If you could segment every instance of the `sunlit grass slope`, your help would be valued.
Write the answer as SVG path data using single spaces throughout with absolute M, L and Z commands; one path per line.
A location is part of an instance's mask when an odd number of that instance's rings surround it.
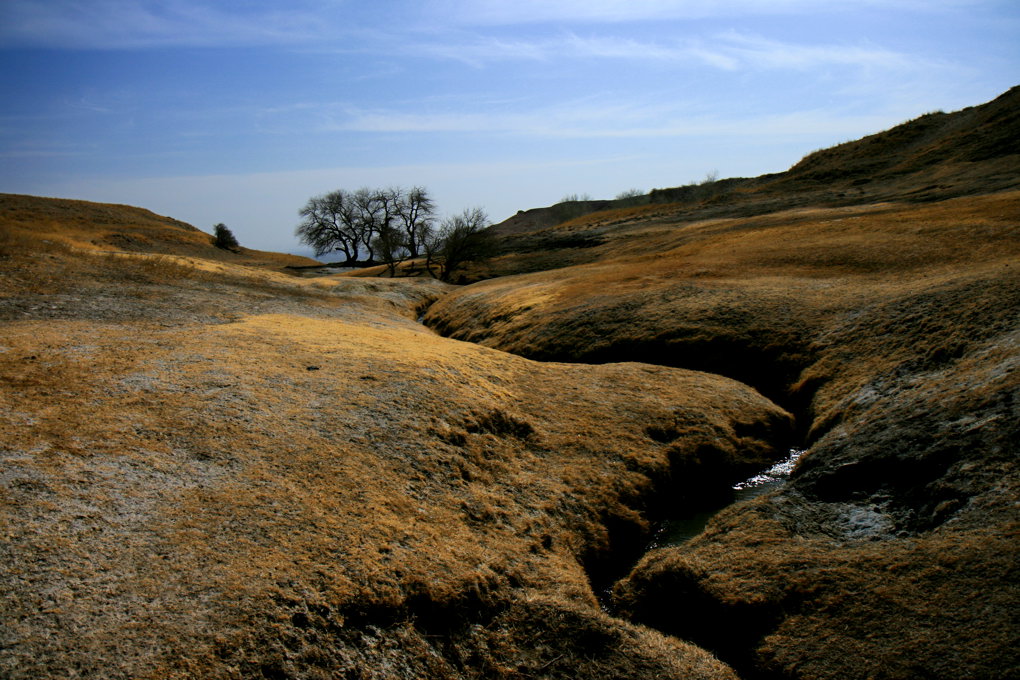
M 634 363 L 589 366 L 540 362 L 440 337 L 414 321 L 422 308 L 450 289 L 434 280 L 305 279 L 194 257 L 189 244 L 153 254 L 110 253 L 89 241 L 90 224 L 44 215 L 37 231 L 22 211 L 15 229 L 1 222 L 0 268 L 0 674 L 5 677 L 198 678 L 734 677 L 730 669 L 696 646 L 605 614 L 592 590 L 635 554 L 658 505 L 697 487 L 727 483 L 774 458 L 789 431 L 789 415 L 748 387 L 719 376 Z M 185 226 L 132 228 L 137 212 L 111 210 L 106 225 L 122 219 L 124 237 L 166 243 L 193 235 Z
M 656 220 L 631 224 L 626 230 L 608 230 L 595 263 L 489 280 L 456 291 L 431 308 L 425 321 L 445 334 L 534 358 L 575 361 L 607 361 L 642 356 L 657 363 L 700 368 L 738 378 L 779 399 L 787 399 L 806 368 L 813 366 L 803 377 L 830 378 L 835 369 L 820 361 L 825 343 L 844 324 L 877 305 L 909 300 L 931 289 L 974 288 L 926 320 L 932 325 L 964 308 L 976 307 L 966 325 L 929 334 L 905 327 L 899 330 L 913 334 L 907 351 L 936 350 L 952 331 L 962 335 L 956 341 L 964 344 L 989 330 L 971 330 L 982 311 L 1002 319 L 1012 308 L 1011 283 L 1017 272 L 1020 191 L 918 205 L 884 204 L 832 209 L 804 209 L 751 218 L 668 223 Z M 840 366 L 839 379 L 887 368 L 882 355 L 868 355 L 862 365 Z
M 0 194 L 0 224 L 7 239 L 28 235 L 53 243 L 61 243 L 72 247 L 113 252 L 168 254 L 278 269 L 288 266 L 309 266 L 317 263 L 305 257 L 240 248 L 237 252 L 214 248 L 212 235 L 183 222 L 132 206 L 106 204 L 75 200 L 47 198 L 10 194 Z

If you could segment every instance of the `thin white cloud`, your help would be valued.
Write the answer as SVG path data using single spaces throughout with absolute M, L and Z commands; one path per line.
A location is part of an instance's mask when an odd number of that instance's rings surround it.
M 595 96 L 571 100 L 552 105 L 536 105 L 532 99 L 500 100 L 481 102 L 461 97 L 431 100 L 426 111 L 393 107 L 368 109 L 341 102 L 320 104 L 308 103 L 295 105 L 290 111 L 298 111 L 316 132 L 395 133 L 417 133 L 498 134 L 555 137 L 594 137 L 614 135 L 623 130 L 653 126 L 655 121 L 674 114 L 677 107 L 652 104 L 629 104 Z
M 562 56 L 585 59 L 591 58 L 683 63 L 695 62 L 731 70 L 737 65 L 732 59 L 720 52 L 706 48 L 701 40 L 691 39 L 669 43 L 660 43 L 604 36 L 581 37 L 575 34 L 571 34 L 558 43 Z
M 0 159 L 17 160 L 61 159 L 73 158 L 82 156 L 83 152 L 65 151 L 54 151 L 30 148 L 19 149 L 0 151 Z
M 384 47 L 394 47 L 419 30 L 448 36 L 451 29 L 540 24 L 555 24 L 572 27 L 717 18 L 745 19 L 750 16 L 835 15 L 845 11 L 886 11 L 896 9 L 922 13 L 970 10 L 993 0 L 826 0 L 627 0 L 435 0 L 426 4 L 413 0 L 393 0 L 373 6 L 338 0 L 255 0 L 227 3 L 209 0 L 1 0 L 0 5 L 0 47 L 39 47 L 63 49 L 130 49 L 177 46 L 237 46 L 282 45 L 304 49 L 329 48 L 342 42 L 355 51 L 371 48 L 372 40 L 364 40 L 369 33 L 384 37 Z M 541 44 L 502 39 L 486 42 L 486 57 L 543 59 L 549 49 Z M 443 53 L 442 45 L 432 45 L 433 54 Z M 448 46 L 444 51 L 452 58 L 455 48 Z M 387 36 L 394 37 L 393 45 L 385 45 Z M 459 58 L 470 61 L 470 53 Z M 337 40 L 344 35 L 353 40 Z
M 932 67 L 930 62 L 908 54 L 872 44 L 802 44 L 779 41 L 733 31 L 721 34 L 670 41 L 647 41 L 603 35 L 582 36 L 575 33 L 568 33 L 556 38 L 531 41 L 508 41 L 498 38 L 479 37 L 467 42 L 420 43 L 406 49 L 415 54 L 460 61 L 478 67 L 493 63 L 521 60 L 537 61 L 580 60 L 622 60 L 677 65 L 685 68 L 706 66 L 722 70 L 802 69 L 823 66 L 838 66 L 895 69 Z
M 41 47 L 67 49 L 130 49 L 173 46 L 223 46 L 281 44 L 297 43 L 322 33 L 322 19 L 298 3 L 281 8 L 263 3 L 252 3 L 228 10 L 206 0 L 92 0 L 88 3 L 77 0 L 4 0 L 0 5 L 0 47 Z
M 723 11 L 733 11 L 719 5 L 739 5 L 745 8 L 749 5 L 766 5 L 752 0 L 724 3 L 704 1 L 696 2 L 681 0 L 559 0 L 553 3 L 546 0 L 517 0 L 510 2 L 499 0 L 446 0 L 436 3 L 440 14 L 451 17 L 463 25 L 510 25 L 530 23 L 605 23 L 659 19 L 697 18 L 716 15 Z
M 891 68 L 922 68 L 928 66 L 927 62 L 900 52 L 872 45 L 846 44 L 826 45 L 795 44 L 767 39 L 763 37 L 743 34 L 734 31 L 721 35 L 719 48 L 722 53 L 737 61 L 756 68 L 789 69 L 800 69 L 826 65 Z
M 412 134 L 476 134 L 575 139 L 617 138 L 621 139 L 703 137 L 717 135 L 732 137 L 770 135 L 798 136 L 837 133 L 847 130 L 873 131 L 888 123 L 888 114 L 851 115 L 821 110 L 749 117 L 711 115 L 678 105 L 654 103 L 624 104 L 601 98 L 591 98 L 542 107 L 526 107 L 516 111 L 465 111 L 456 106 L 430 113 L 409 112 L 389 109 L 365 110 L 338 104 L 330 111 L 322 110 L 316 115 L 323 124 L 322 131 L 365 133 Z
M 573 25 L 585 23 L 609 23 L 737 17 L 838 12 L 846 10 L 876 10 L 905 9 L 923 11 L 941 11 L 949 7 L 965 7 L 982 4 L 988 0 L 941 0 L 933 3 L 927 0 L 814 0 L 523 0 L 439 0 L 431 4 L 432 11 L 461 25 L 477 25 L 502 26 L 544 23 L 567 23 Z
M 481 67 L 489 63 L 507 61 L 547 61 L 557 53 L 552 43 L 537 41 L 518 41 L 499 38 L 486 37 L 473 39 L 469 43 L 445 40 L 439 41 L 420 42 L 409 46 L 395 46 L 394 50 L 410 54 L 460 62 L 475 67 Z

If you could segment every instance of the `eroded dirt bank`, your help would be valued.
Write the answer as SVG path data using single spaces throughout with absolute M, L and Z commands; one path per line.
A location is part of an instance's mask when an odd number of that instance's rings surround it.
M 637 231 L 641 225 L 603 226 L 603 257 L 591 264 L 482 282 L 448 295 L 430 309 L 425 322 L 446 334 L 536 358 L 565 361 L 637 359 L 721 373 L 745 381 L 798 413 L 809 450 L 783 491 L 721 513 L 699 540 L 650 553 L 614 591 L 618 613 L 713 650 L 746 677 L 776 678 L 921 677 L 1007 678 L 1020 668 L 1014 613 L 1019 602 L 1015 573 L 1018 485 L 1020 314 L 1020 193 L 1006 193 L 916 206 L 892 205 L 780 213 L 763 218 L 716 220 Z
M 709 481 L 723 485 L 781 455 L 791 427 L 789 414 L 744 385 L 720 376 L 636 363 L 596 365 L 542 363 L 438 336 L 414 322 L 421 308 L 449 289 L 433 281 L 305 280 L 182 257 L 103 253 L 9 229 L 0 243 L 0 429 L 2 541 L 0 545 L 0 673 L 6 677 L 197 678 L 519 678 L 526 677 L 735 678 L 732 669 L 695 645 L 603 613 L 591 582 L 647 533 L 656 502 Z

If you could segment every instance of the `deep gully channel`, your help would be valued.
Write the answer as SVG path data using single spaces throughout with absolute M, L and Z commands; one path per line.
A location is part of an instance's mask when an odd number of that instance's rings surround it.
M 629 575 L 644 555 L 651 551 L 681 545 L 699 535 L 714 516 L 725 508 L 782 489 L 808 444 L 808 429 L 813 419 L 810 406 L 819 384 L 813 381 L 795 392 L 790 389 L 797 381 L 803 369 L 816 360 L 805 347 L 749 347 L 731 339 L 721 339 L 717 342 L 698 341 L 682 347 L 645 346 L 635 343 L 601 350 L 597 356 L 521 355 L 533 360 L 572 363 L 599 364 L 632 361 L 705 372 L 724 376 L 750 386 L 794 416 L 794 429 L 791 439 L 775 443 L 779 447 L 787 446 L 787 454 L 783 459 L 731 486 L 727 492 L 700 499 L 685 498 L 675 503 L 657 504 L 651 533 L 640 536 L 613 537 L 615 531 L 633 531 L 607 526 L 614 551 L 584 565 L 593 591 L 605 612 L 615 616 L 612 594 L 615 584 Z M 727 653 L 722 658 L 744 677 L 755 677 L 755 672 L 737 657 Z M 439 329 L 425 323 L 429 304 L 419 310 L 418 321 L 441 335 L 454 338 L 457 330 L 447 327 Z
M 807 430 L 812 419 L 809 406 L 818 384 L 807 385 L 797 393 L 789 391 L 803 369 L 814 360 L 805 347 L 749 347 L 730 338 L 716 342 L 700 340 L 673 347 L 628 343 L 601 349 L 596 356 L 582 352 L 572 355 L 521 355 L 532 360 L 595 364 L 635 361 L 722 375 L 752 387 L 793 415 L 795 428 L 786 457 L 733 486 L 728 493 L 714 494 L 704 499 L 661 504 L 657 508 L 650 537 L 612 541 L 626 547 L 618 554 L 586 566 L 593 589 L 608 610 L 612 585 L 628 574 L 645 553 L 658 548 L 679 545 L 700 534 L 712 518 L 725 508 L 777 490 L 785 484 L 806 446 Z M 418 321 L 441 335 L 456 338 L 456 328 L 425 323 L 427 312 L 433 301 L 419 309 Z

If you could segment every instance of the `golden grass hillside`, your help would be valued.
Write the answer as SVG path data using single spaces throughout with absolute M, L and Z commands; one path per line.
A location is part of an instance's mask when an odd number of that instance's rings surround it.
M 930 202 L 1020 189 L 1020 178 L 1015 171 L 1020 163 L 1020 85 L 989 102 L 950 113 L 932 112 L 869 136 L 810 153 L 787 171 L 750 178 L 713 179 L 672 188 L 654 189 L 646 195 L 607 201 L 575 201 L 521 212 L 493 228 L 503 239 L 508 257 L 479 272 L 476 276 L 532 271 L 599 260 L 599 246 L 613 233 L 632 225 L 646 226 L 656 222 L 670 224 L 715 218 L 744 218 L 804 208 L 846 207 L 889 202 Z
M 75 248 L 104 251 L 177 255 L 265 268 L 280 269 L 289 266 L 315 266 L 317 261 L 298 256 L 254 250 L 242 247 L 237 252 L 214 248 L 212 236 L 186 223 L 132 206 L 104 204 L 78 200 L 48 198 L 11 194 L 0 194 L 0 222 L 3 226 L 3 236 L 9 241 L 27 236 L 39 241 L 62 244 Z
M 634 558 L 659 508 L 705 483 L 726 484 L 782 454 L 790 429 L 790 415 L 744 385 L 720 376 L 637 363 L 585 365 L 538 362 L 436 335 L 415 321 L 422 309 L 451 289 L 433 280 L 308 279 L 172 253 L 111 253 L 87 243 L 88 225 L 44 213 L 37 231 L 23 210 L 14 224 L 0 221 L 0 675 L 9 678 L 735 678 L 733 671 L 700 647 L 605 614 L 595 595 Z M 133 222 L 138 213 L 107 207 L 127 238 L 167 242 L 168 234 Z
M 669 222 L 662 216 L 597 227 L 614 216 L 594 214 L 562 228 L 597 230 L 603 242 L 586 255 L 595 262 L 476 283 L 442 298 L 429 310 L 425 322 L 447 335 L 541 360 L 589 362 L 634 360 L 721 373 L 748 383 L 795 413 L 807 453 L 784 490 L 722 514 L 702 537 L 687 545 L 651 552 L 615 590 L 617 613 L 712 649 L 747 678 L 1012 678 L 1020 667 L 1014 614 L 1020 602 L 1015 575 L 1020 404 L 1020 191 L 923 203 L 890 203 L 784 211 L 756 217 Z

